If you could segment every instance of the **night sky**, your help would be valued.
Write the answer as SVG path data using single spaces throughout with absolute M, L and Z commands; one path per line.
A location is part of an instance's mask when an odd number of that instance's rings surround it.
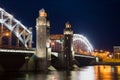
M 101 49 L 108 50 L 112 51 L 113 46 L 116 45 L 120 45 L 120 0 L 0 0 L 0 7 L 5 9 L 5 10 L 13 15 L 14 15 L 15 18 L 21 21 L 25 26 L 29 27 L 33 27 L 33 32 L 34 44 L 35 46 L 35 30 L 36 18 L 38 17 L 38 13 L 41 8 L 44 8 L 48 14 L 48 19 L 50 20 L 51 24 L 51 34 L 59 33 L 63 33 L 63 29 L 65 28 L 65 24 L 68 20 L 70 22 L 74 31 L 74 33 L 82 34 L 87 37 L 95 49 Z

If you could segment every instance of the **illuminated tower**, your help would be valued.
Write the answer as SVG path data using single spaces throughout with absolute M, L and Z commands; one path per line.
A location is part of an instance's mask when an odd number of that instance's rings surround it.
M 65 25 L 66 25 L 66 28 L 64 30 L 64 53 L 67 67 L 67 69 L 71 69 L 72 67 L 72 61 L 73 59 L 72 50 L 73 36 L 73 31 L 71 27 L 71 25 L 68 21 Z
M 50 24 L 48 20 L 47 19 L 47 14 L 44 9 L 41 9 L 39 12 L 39 16 L 36 20 L 36 56 L 39 58 L 38 63 L 39 63 L 38 66 L 40 67 L 37 67 L 41 70 L 43 70 L 47 68 L 44 66 L 47 66 L 48 54 L 49 42 L 50 28 Z

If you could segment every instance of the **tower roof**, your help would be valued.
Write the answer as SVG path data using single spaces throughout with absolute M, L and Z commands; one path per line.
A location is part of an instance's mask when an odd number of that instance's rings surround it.
M 39 11 L 39 16 L 42 17 L 47 17 L 47 14 L 43 8 Z
M 66 22 L 65 26 L 66 24 L 66 28 L 71 28 L 71 24 L 68 22 Z

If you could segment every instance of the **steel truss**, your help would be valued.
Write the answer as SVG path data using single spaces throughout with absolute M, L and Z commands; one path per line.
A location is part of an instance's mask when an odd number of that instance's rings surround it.
M 3 31 L 3 27 L 5 27 L 10 31 L 10 35 L 14 34 L 18 39 L 17 44 L 18 45 L 19 45 L 19 41 L 23 44 L 26 49 L 32 48 L 32 33 L 31 28 L 29 29 L 26 28 L 21 22 L 16 19 L 10 14 L 4 10 L 5 9 L 0 8 L 0 24 L 1 24 L 0 28 L 1 26 L 0 33 L 1 34 L 5 31 Z M 0 38 L 1 40 L 4 35 L 0 35 Z M 9 38 L 9 42 L 11 43 L 11 38 Z

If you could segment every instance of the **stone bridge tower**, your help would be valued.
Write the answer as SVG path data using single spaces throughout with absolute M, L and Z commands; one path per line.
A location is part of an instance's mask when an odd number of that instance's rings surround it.
M 40 70 L 46 70 L 47 68 L 47 63 L 50 58 L 51 57 L 47 57 L 51 54 L 48 54 L 49 46 L 49 42 L 50 28 L 50 24 L 48 20 L 47 19 L 47 14 L 44 9 L 41 9 L 39 12 L 39 16 L 36 20 L 36 56 L 38 57 L 37 62 L 38 62 L 37 65 L 37 69 Z
M 64 52 L 66 64 L 66 68 L 68 69 L 72 69 L 72 65 L 73 57 L 72 52 L 73 48 L 72 50 L 73 37 L 73 31 L 71 27 L 71 24 L 68 22 L 65 24 L 66 26 L 64 30 Z

